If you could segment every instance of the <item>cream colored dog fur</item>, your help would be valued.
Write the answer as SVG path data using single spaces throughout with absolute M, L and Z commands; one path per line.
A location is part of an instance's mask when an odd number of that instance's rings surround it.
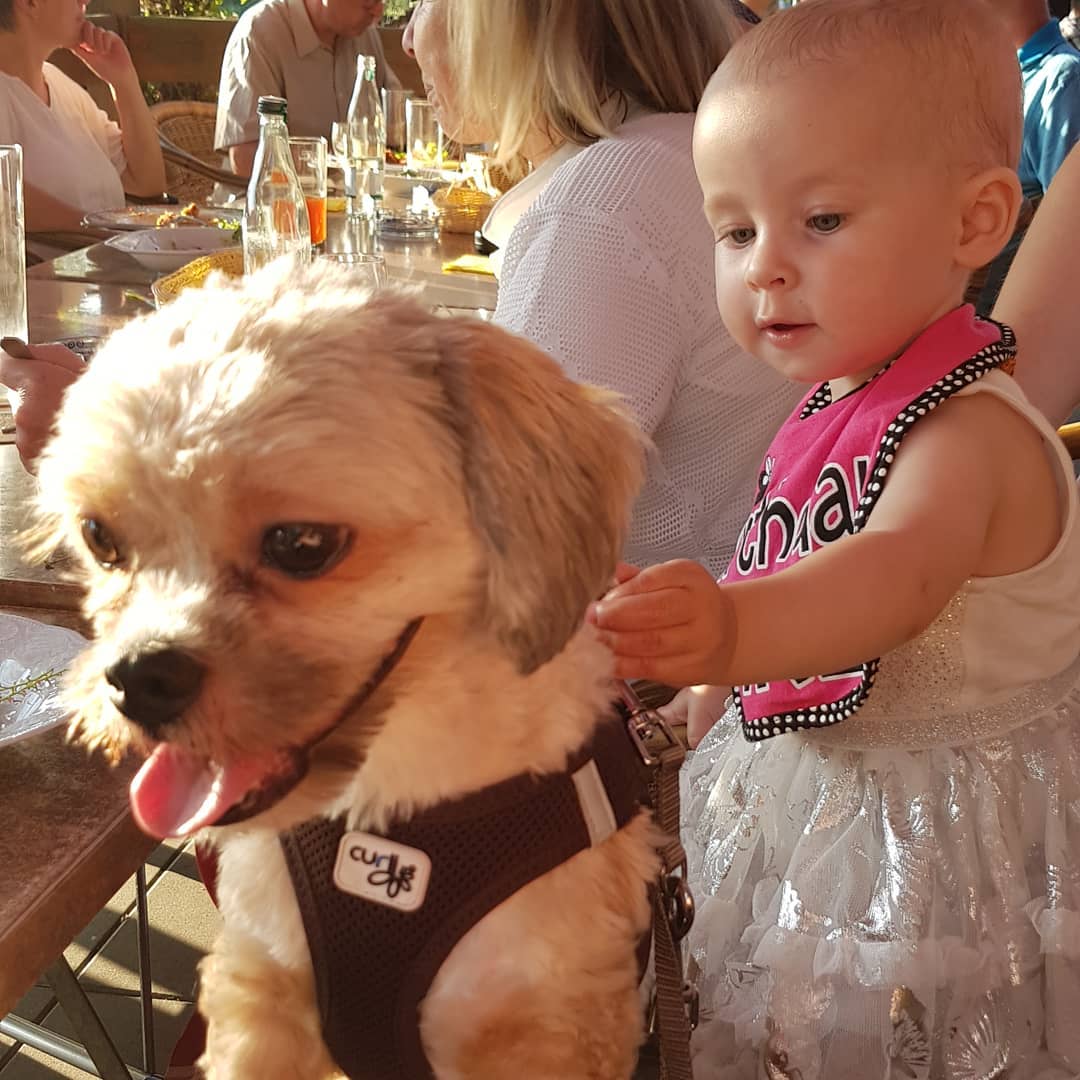
M 44 532 L 78 551 L 88 589 L 86 611 L 96 638 L 70 679 L 75 733 L 113 756 L 167 744 L 189 764 L 271 759 L 343 721 L 310 751 L 309 772 L 289 793 L 245 822 L 209 830 L 221 853 L 219 895 L 225 930 L 202 967 L 200 1005 L 210 1023 L 204 1069 L 210 1080 L 317 1078 L 336 1074 L 320 1035 L 310 958 L 276 832 L 318 815 L 347 815 L 350 827 L 378 827 L 389 818 L 528 770 L 558 771 L 609 708 L 609 656 L 580 621 L 584 606 L 609 583 L 640 472 L 640 444 L 632 426 L 602 392 L 575 385 L 529 343 L 476 320 L 439 319 L 407 295 L 359 293 L 335 268 L 270 269 L 238 285 L 219 279 L 117 332 L 69 394 L 40 470 Z M 422 1006 L 423 1044 L 440 1080 L 626 1078 L 642 1035 L 634 948 L 649 919 L 646 885 L 657 873 L 650 822 L 644 817 L 525 888 L 481 921 L 449 955 Z M 106 674 L 120 659 L 151 642 L 188 652 L 206 667 L 199 695 L 179 717 L 150 734 L 118 712 Z M 422 616 L 422 628 L 393 673 L 365 705 L 348 715 L 347 704 L 411 619 Z M 300 580 L 292 572 L 338 545 L 324 569 Z M 322 523 L 324 533 L 272 531 L 283 523 Z

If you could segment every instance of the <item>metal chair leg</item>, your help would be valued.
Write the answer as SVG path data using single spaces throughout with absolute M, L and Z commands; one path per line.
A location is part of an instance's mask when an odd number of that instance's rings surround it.
M 28 1046 L 92 1075 L 103 1075 L 82 1046 L 39 1025 L 12 1014 L 0 1020 L 0 1032 L 17 1042 Z M 131 1080 L 162 1080 L 161 1077 L 149 1075 L 134 1067 L 130 1067 L 123 1075 Z
M 156 1070 L 156 1059 L 154 1033 L 153 988 L 150 951 L 150 931 L 145 864 L 140 866 L 135 875 L 136 889 L 137 924 L 143 1065 L 147 1073 L 153 1074 Z
M 55 993 L 58 1003 L 66 1014 L 94 1065 L 99 1076 L 106 1080 L 131 1080 L 131 1073 L 124 1063 L 67 961 L 62 956 L 45 971 L 45 977 Z

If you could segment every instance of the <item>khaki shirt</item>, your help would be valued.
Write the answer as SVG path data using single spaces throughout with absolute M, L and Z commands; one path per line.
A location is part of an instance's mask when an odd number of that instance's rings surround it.
M 261 0 L 239 18 L 226 47 L 222 65 L 214 147 L 224 152 L 231 146 L 258 141 L 259 124 L 256 107 L 260 95 L 275 95 L 287 98 L 289 134 L 300 136 L 325 136 L 329 141 L 332 122 L 344 120 L 356 77 L 358 55 L 374 55 L 377 61 L 376 80 L 379 87 L 401 85 L 386 63 L 378 30 L 374 27 L 357 37 L 336 39 L 332 50 L 319 41 L 302 0 Z

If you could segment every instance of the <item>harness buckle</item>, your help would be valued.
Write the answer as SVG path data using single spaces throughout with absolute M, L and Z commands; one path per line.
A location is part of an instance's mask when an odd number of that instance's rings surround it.
M 696 1030 L 700 1022 L 700 998 L 698 989 L 691 981 L 685 981 L 682 988 L 682 999 L 684 1008 L 686 1012 L 690 1030 Z M 646 1018 L 645 1032 L 647 1038 L 653 1038 L 659 1035 L 659 1024 L 658 1001 L 656 989 L 654 986 L 649 995 L 649 1003 Z
M 651 768 L 678 768 L 685 756 L 685 748 L 661 714 L 645 706 L 627 682 L 620 682 L 618 687 L 622 703 L 628 715 L 627 726 L 632 741 L 646 767 Z
M 666 917 L 671 930 L 673 940 L 676 944 L 687 935 L 693 924 L 696 910 L 693 895 L 683 875 L 667 874 L 661 879 L 661 891 Z

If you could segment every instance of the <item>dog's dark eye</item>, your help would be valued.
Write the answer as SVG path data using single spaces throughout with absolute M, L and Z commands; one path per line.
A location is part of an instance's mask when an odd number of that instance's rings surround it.
M 351 545 L 352 533 L 346 526 L 309 523 L 282 523 L 270 527 L 263 535 L 262 546 L 263 561 L 268 565 L 292 577 L 299 578 L 317 577 L 327 572 L 343 558 Z
M 113 534 L 102 522 L 94 518 L 84 518 L 81 522 L 81 535 L 90 553 L 99 564 L 110 569 L 123 564 L 125 556 Z

